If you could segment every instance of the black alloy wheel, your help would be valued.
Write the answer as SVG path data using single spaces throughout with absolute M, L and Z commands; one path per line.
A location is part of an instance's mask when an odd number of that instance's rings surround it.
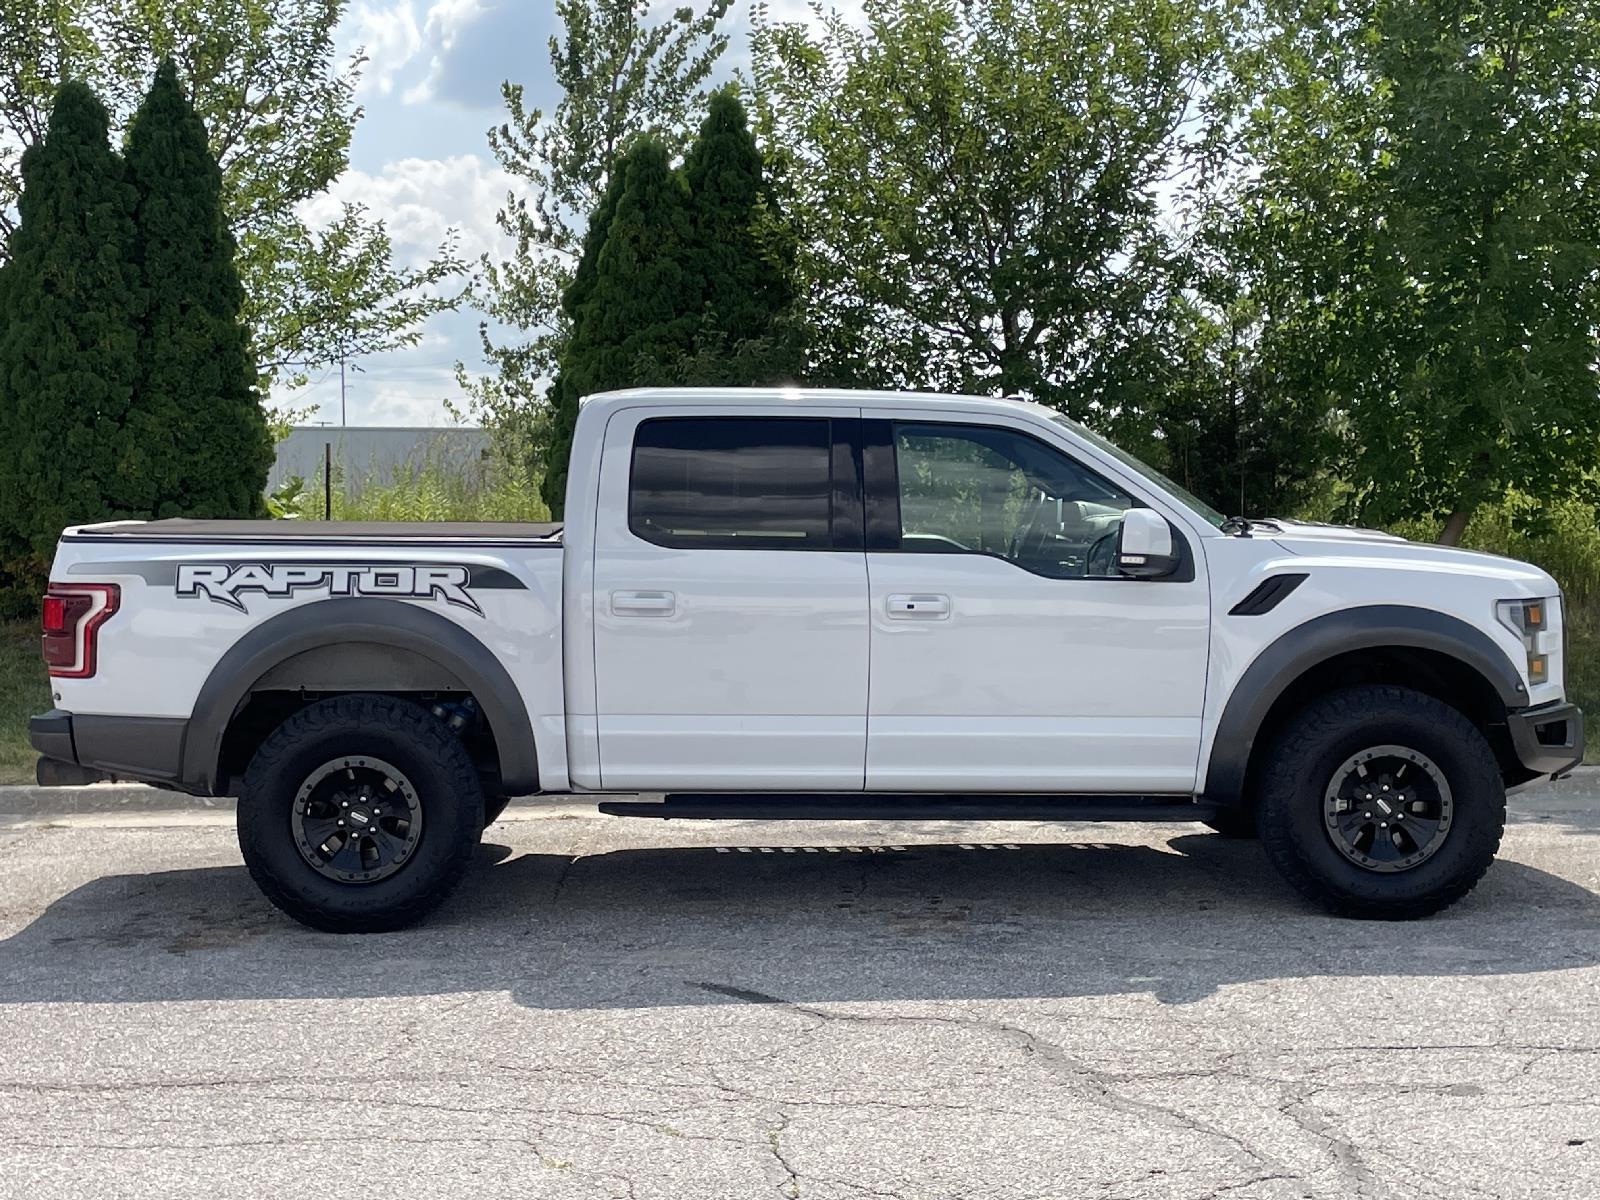
M 308 864 L 323 876 L 344 883 L 377 882 L 402 869 L 416 849 L 423 833 L 423 811 L 414 785 L 396 766 L 372 756 L 355 755 L 337 758 L 321 765 L 307 777 L 297 792 L 291 822 L 296 844 Z
M 1441 848 L 1450 830 L 1454 807 L 1450 786 L 1439 767 L 1421 751 L 1398 745 L 1379 745 L 1350 756 L 1336 768 L 1325 792 L 1323 808 L 1325 826 L 1333 846 L 1351 862 L 1374 872 L 1397 872 L 1418 866 Z

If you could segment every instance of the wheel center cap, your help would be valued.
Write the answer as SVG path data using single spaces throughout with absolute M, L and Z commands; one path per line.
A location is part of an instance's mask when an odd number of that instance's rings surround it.
M 354 826 L 361 827 L 365 827 L 371 823 L 371 817 L 367 812 L 361 809 L 353 809 L 349 811 L 349 819 Z

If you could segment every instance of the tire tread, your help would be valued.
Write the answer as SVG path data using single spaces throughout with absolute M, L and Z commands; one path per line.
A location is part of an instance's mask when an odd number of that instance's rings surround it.
M 448 898 L 466 874 L 481 835 L 483 806 L 478 774 L 470 756 L 457 738 L 427 710 L 399 698 L 375 694 L 347 694 L 314 703 L 290 716 L 260 746 L 247 769 L 238 799 L 242 815 L 246 805 L 273 804 L 272 788 L 280 787 L 290 758 L 305 741 L 348 728 L 380 729 L 405 737 L 415 750 L 428 756 L 446 777 L 450 795 L 478 817 L 475 836 L 455 838 L 433 881 L 407 898 L 374 910 L 353 905 L 345 912 L 307 901 L 270 869 L 253 825 L 241 818 L 238 824 L 240 847 L 252 880 L 275 906 L 300 922 L 328 932 L 386 932 L 414 924 Z
M 1268 749 L 1258 783 L 1256 810 L 1261 843 L 1273 865 L 1302 896 L 1338 915 L 1372 919 L 1407 920 L 1433 915 L 1471 893 L 1490 866 L 1501 842 L 1505 813 L 1504 791 L 1498 761 L 1483 734 L 1458 710 L 1430 695 L 1397 685 L 1345 687 L 1314 701 L 1288 722 Z M 1453 829 L 1475 842 L 1468 855 L 1466 868 L 1424 895 L 1396 899 L 1385 894 L 1380 883 L 1372 883 L 1364 896 L 1351 887 L 1335 887 L 1312 870 L 1289 816 L 1286 800 L 1304 788 L 1307 772 L 1332 729 L 1382 724 L 1384 717 L 1410 719 L 1420 716 L 1450 736 L 1467 762 L 1467 769 L 1497 780 L 1498 807 L 1489 820 L 1461 821 Z M 1395 876 L 1363 875 L 1356 878 L 1377 882 Z

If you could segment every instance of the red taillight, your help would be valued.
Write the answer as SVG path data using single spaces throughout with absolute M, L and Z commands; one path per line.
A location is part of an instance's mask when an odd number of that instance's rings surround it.
M 60 634 L 69 628 L 67 615 L 68 607 L 67 600 L 64 596 L 47 594 L 42 601 L 42 629 L 45 634 Z
M 121 589 L 115 584 L 85 583 L 60 584 L 51 582 L 41 604 L 42 654 L 50 676 L 68 678 L 86 678 L 95 674 L 97 630 L 118 609 Z

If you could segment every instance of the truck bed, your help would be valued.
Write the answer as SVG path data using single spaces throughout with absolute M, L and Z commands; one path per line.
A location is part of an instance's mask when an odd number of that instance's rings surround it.
M 175 518 L 166 520 L 116 522 L 80 527 L 67 531 L 66 540 L 88 540 L 186 542 L 280 542 L 311 539 L 359 542 L 473 541 L 560 544 L 561 523 L 544 522 L 312 521 L 298 520 L 205 520 Z

